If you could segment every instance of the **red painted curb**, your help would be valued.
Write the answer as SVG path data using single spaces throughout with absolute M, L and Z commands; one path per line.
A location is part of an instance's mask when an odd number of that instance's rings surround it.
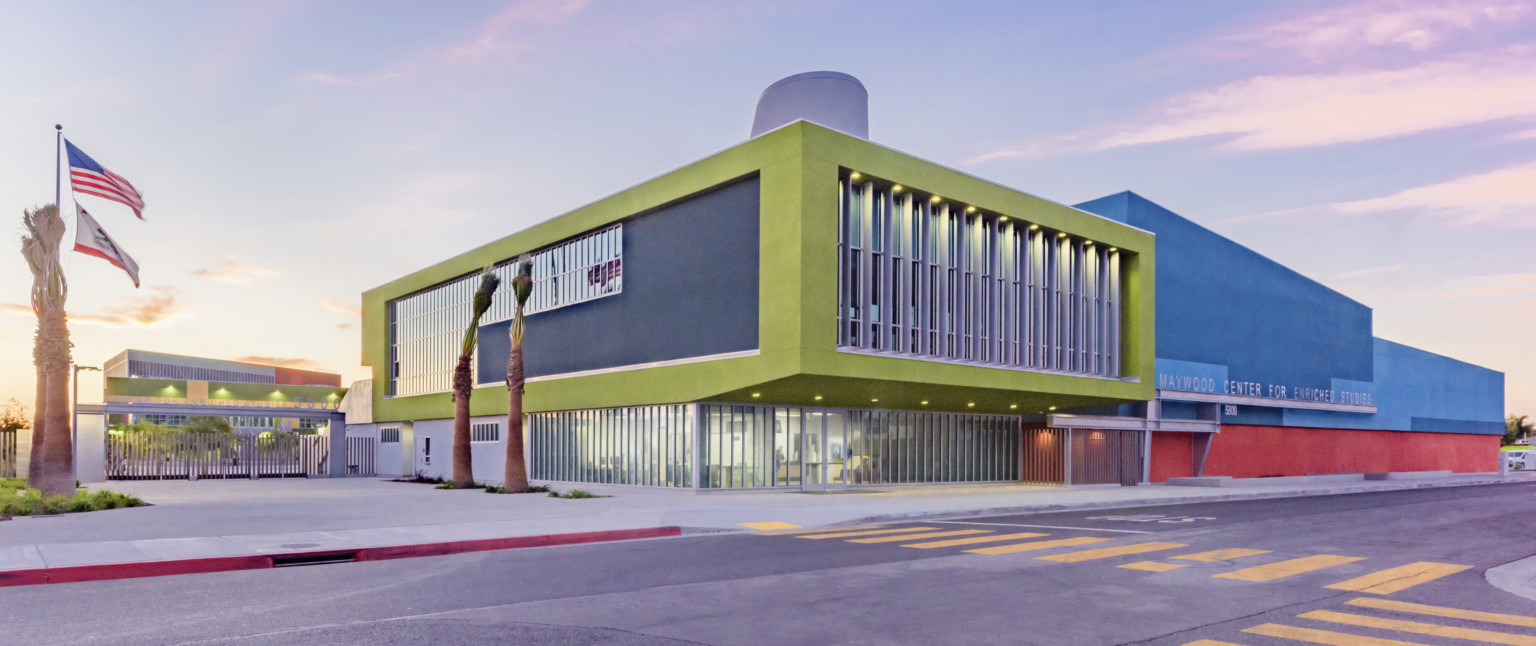
M 108 580 L 274 568 L 274 560 L 289 561 L 328 557 L 358 561 L 378 561 L 475 552 L 679 536 L 682 530 L 677 526 L 428 543 L 411 545 L 360 548 L 353 550 L 330 550 L 307 552 L 290 552 L 237 556 L 87 565 L 0 571 L 0 587 Z
M 658 527 L 648 528 L 486 539 L 358 549 L 355 561 L 371 561 L 455 554 L 468 552 L 565 545 L 610 541 L 681 536 L 680 527 Z
M 248 556 L 214 557 L 162 561 L 80 565 L 44 569 L 47 583 L 65 583 L 188 574 L 271 568 L 272 559 L 265 555 L 250 555 Z

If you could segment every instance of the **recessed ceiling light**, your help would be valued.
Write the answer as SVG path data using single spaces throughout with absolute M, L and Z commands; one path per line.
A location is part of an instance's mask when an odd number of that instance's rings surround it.
M 1052 411 L 1056 410 L 1057 407 L 1055 406 L 1051 406 L 1047 408 L 1049 409 L 1047 410 L 1052 410 Z
M 931 202 L 937 203 L 941 201 L 942 199 L 939 195 L 934 195 L 930 198 Z
M 928 400 L 923 400 L 919 403 L 921 403 L 921 405 L 928 405 Z
M 857 172 L 854 172 L 850 174 L 850 178 L 855 180 L 860 178 L 861 174 Z
M 893 186 L 893 192 L 898 192 L 902 191 L 904 187 L 898 184 L 898 185 Z
M 1110 252 L 1117 252 L 1119 248 L 1115 247 L 1111 247 L 1107 250 Z
M 1007 216 L 1000 216 L 999 219 L 1000 222 L 1005 222 L 1009 221 L 1009 217 Z
M 1030 230 L 1039 230 L 1040 226 L 1037 224 L 1031 224 L 1029 227 Z
M 1015 404 L 1010 404 L 1010 409 L 1017 409 L 1019 405 Z
M 824 398 L 820 395 L 815 395 L 813 400 L 820 401 Z
M 877 402 L 880 400 L 878 398 L 873 398 L 870 400 L 872 403 Z
M 977 211 L 976 207 L 972 206 L 967 206 L 966 211 L 969 213 L 973 213 Z
M 973 407 L 975 406 L 975 402 L 968 402 L 968 407 Z
M 1057 234 L 1058 239 L 1059 238 L 1066 238 L 1068 234 L 1065 232 L 1061 232 Z
M 757 392 L 753 392 L 752 394 L 751 392 L 751 397 L 756 398 L 760 397 L 762 393 Z

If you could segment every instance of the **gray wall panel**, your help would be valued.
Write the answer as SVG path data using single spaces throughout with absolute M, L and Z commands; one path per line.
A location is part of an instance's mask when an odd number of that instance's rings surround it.
M 623 293 L 529 316 L 525 335 L 526 375 L 531 377 L 755 349 L 758 345 L 759 180 L 752 177 L 624 221 Z M 504 382 L 509 343 L 507 321 L 480 328 L 477 377 L 480 383 Z

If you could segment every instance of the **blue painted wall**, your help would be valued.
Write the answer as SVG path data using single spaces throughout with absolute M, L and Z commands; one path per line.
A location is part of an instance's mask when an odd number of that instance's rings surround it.
M 758 349 L 759 222 L 760 182 L 754 177 L 624 220 L 622 293 L 528 316 L 524 338 L 537 341 L 525 345 L 525 374 L 532 377 Z M 477 378 L 480 384 L 504 382 L 509 348 L 508 321 L 480 327 Z
M 1335 428 L 1470 433 L 1502 433 L 1503 374 L 1373 337 L 1370 308 L 1129 191 L 1076 205 L 1082 209 L 1153 232 L 1157 236 L 1156 347 L 1158 373 L 1249 384 L 1260 392 L 1233 392 L 1274 398 L 1284 386 L 1283 398 L 1298 399 L 1297 388 L 1322 390 L 1332 402 L 1371 403 L 1378 407 L 1377 415 L 1309 411 L 1276 407 L 1239 407 L 1239 415 L 1224 417 L 1224 423 Z M 1193 417 L 1192 406 L 1165 403 L 1165 417 Z M 1175 389 L 1212 392 L 1203 386 Z
M 1375 361 L 1377 414 L 1369 415 L 1299 410 L 1284 410 L 1283 425 L 1312 427 L 1487 434 L 1500 435 L 1504 430 L 1504 374 L 1499 372 L 1401 344 L 1378 338 L 1373 340 Z

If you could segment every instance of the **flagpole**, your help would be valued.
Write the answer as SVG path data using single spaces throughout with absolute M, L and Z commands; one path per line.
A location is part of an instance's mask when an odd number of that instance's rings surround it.
M 71 367 L 74 377 L 72 390 L 71 413 L 71 473 L 77 477 L 77 444 L 78 436 L 76 428 L 78 424 L 78 378 L 79 368 L 71 362 Z M 62 124 L 56 124 L 56 157 L 54 170 L 56 191 L 55 196 L 55 201 L 58 217 L 63 221 L 64 214 L 62 203 L 61 175 L 60 170 L 62 159 Z
M 61 164 L 62 156 L 62 124 L 56 124 L 56 152 L 55 173 L 56 187 L 55 204 L 59 211 L 61 219 L 63 215 L 61 199 L 61 181 L 59 169 Z

